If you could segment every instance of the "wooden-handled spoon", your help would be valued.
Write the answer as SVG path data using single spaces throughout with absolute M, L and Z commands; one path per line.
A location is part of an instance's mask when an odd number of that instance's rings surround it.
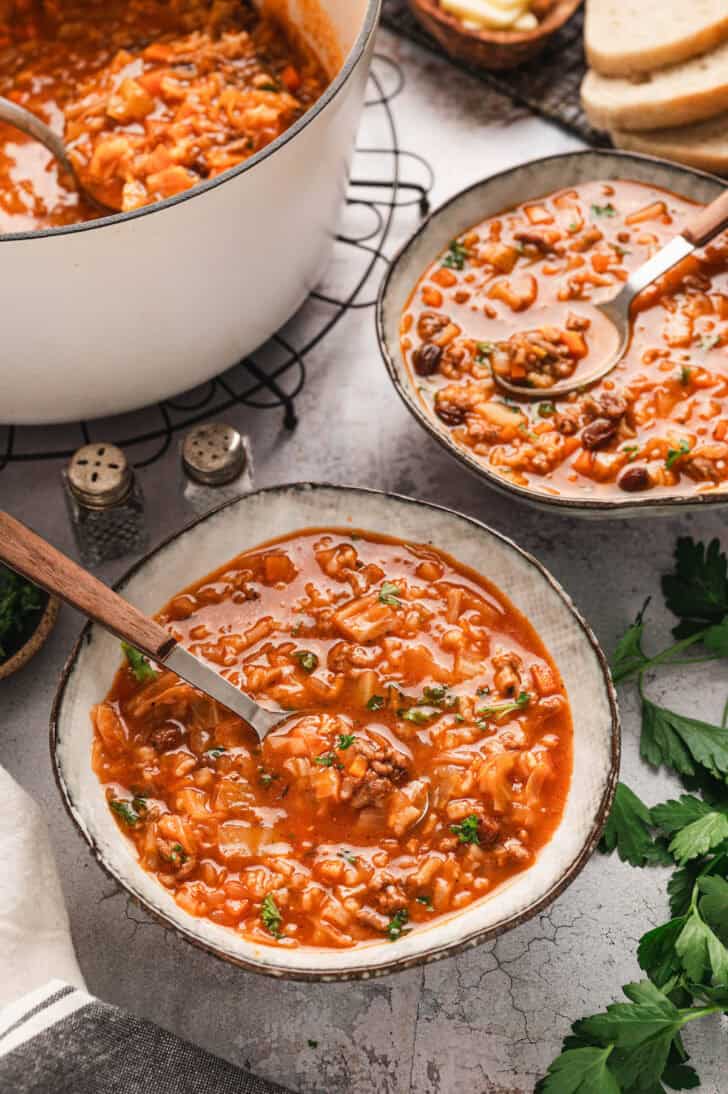
M 68 603 L 155 662 L 160 663 L 246 721 L 257 733 L 261 741 L 278 725 L 290 717 L 290 712 L 266 710 L 206 664 L 188 652 L 158 623 L 145 615 L 107 586 L 11 516 L 0 510 L 0 560 L 22 576 Z

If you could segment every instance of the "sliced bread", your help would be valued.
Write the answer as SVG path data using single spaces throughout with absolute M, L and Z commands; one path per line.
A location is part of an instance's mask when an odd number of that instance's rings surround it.
M 590 65 L 601 74 L 611 76 L 630 76 L 681 62 L 712 49 L 728 39 L 728 0 L 587 0 L 585 26 L 585 46 Z
M 710 118 L 728 109 L 728 41 L 711 52 L 634 80 L 605 77 L 592 70 L 588 71 L 581 88 L 582 103 L 592 124 L 603 129 L 636 130 L 670 128 Z
M 728 112 L 711 119 L 685 127 L 637 132 L 613 130 L 610 135 L 616 146 L 628 150 L 653 155 L 675 161 L 696 168 L 728 176 Z

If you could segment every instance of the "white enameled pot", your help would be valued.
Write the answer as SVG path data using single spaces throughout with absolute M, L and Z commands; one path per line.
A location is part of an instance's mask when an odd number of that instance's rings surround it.
M 381 0 L 256 0 L 298 28 L 334 79 L 320 100 L 283 135 L 244 164 L 184 194 L 139 210 L 65 228 L 0 236 L 0 275 L 2 287 L 2 346 L 0 350 L 0 424 L 40 424 L 96 417 L 130 410 L 186 390 L 223 371 L 270 337 L 300 306 L 320 278 L 328 261 L 343 199 L 364 94 Z
M 610 808 L 619 769 L 620 732 L 615 695 L 604 657 L 593 634 L 563 590 L 538 562 L 503 536 L 468 517 L 412 499 L 356 488 L 296 483 L 262 490 L 228 504 L 173 536 L 130 571 L 117 587 L 132 603 L 151 614 L 179 591 L 240 553 L 270 539 L 307 527 L 355 527 L 394 535 L 415 543 L 432 543 L 490 579 L 531 622 L 549 650 L 566 685 L 574 724 L 573 772 L 563 817 L 554 835 L 531 866 L 468 907 L 393 941 L 370 942 L 348 950 L 305 947 L 290 949 L 258 944 L 230 929 L 182 911 L 168 890 L 138 864 L 133 844 L 119 830 L 107 805 L 104 791 L 91 766 L 92 727 L 89 709 L 106 696 L 119 662 L 119 642 L 96 625 L 86 626 L 64 670 L 51 717 L 51 748 L 57 780 L 67 808 L 101 865 L 133 898 L 181 937 L 230 963 L 276 977 L 317 980 L 367 978 L 445 957 L 514 928 L 550 904 L 576 877 L 595 848 Z

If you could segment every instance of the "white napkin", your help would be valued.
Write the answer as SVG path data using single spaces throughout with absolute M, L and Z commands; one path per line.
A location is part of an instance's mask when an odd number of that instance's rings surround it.
M 65 904 L 45 822 L 38 806 L 4 770 L 0 767 L 0 800 L 3 806 L 3 816 L 12 820 L 0 826 L 0 1007 L 56 978 L 81 988 L 85 985 L 73 948 Z

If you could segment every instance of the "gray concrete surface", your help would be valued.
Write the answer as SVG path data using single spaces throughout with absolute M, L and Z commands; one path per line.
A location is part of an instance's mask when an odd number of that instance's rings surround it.
M 597 855 L 572 886 L 547 912 L 499 940 L 448 961 L 370 983 L 311 986 L 274 982 L 227 967 L 172 937 L 126 901 L 94 863 L 62 808 L 48 762 L 47 721 L 57 677 L 80 623 L 67 609 L 52 639 L 30 669 L 0 685 L 0 762 L 40 801 L 50 824 L 81 965 L 91 990 L 295 1091 L 362 1094 L 508 1094 L 531 1091 L 573 1020 L 618 998 L 621 984 L 639 977 L 634 945 L 643 932 L 666 916 L 665 873 L 640 871 Z M 370 311 L 349 316 L 309 359 L 309 379 L 299 402 L 301 425 L 292 436 L 282 431 L 279 412 L 231 414 L 253 437 L 257 486 L 305 478 L 375 486 L 442 502 L 472 514 L 512 536 L 545 563 L 574 597 L 608 651 L 649 592 L 657 596 L 653 615 L 668 630 L 659 608 L 658 576 L 667 566 L 678 533 L 707 537 L 724 532 L 724 519 L 716 515 L 667 520 L 588 523 L 541 515 L 490 492 L 427 438 L 393 394 L 377 353 Z M 520 115 L 503 98 L 385 33 L 379 48 L 403 62 L 408 84 L 394 106 L 402 143 L 428 157 L 437 171 L 436 201 L 484 174 L 524 159 L 577 145 L 546 123 Z M 14 465 L 0 475 L 0 503 L 68 551 L 73 545 L 59 490 L 59 464 Z M 651 685 L 656 697 L 710 719 L 718 719 L 728 688 L 725 666 L 693 670 L 686 698 L 676 674 L 663 675 Z M 153 542 L 183 523 L 183 508 L 177 490 L 174 452 L 142 474 Z M 723 1094 L 728 1088 L 725 1031 L 706 1021 L 687 1038 L 707 1094 Z M 631 688 L 621 694 L 624 729 L 624 776 L 651 803 L 675 786 L 645 769 L 637 754 L 638 718 Z M 339 251 L 328 281 L 337 285 L 349 267 Z M 416 214 L 398 216 L 399 235 L 414 227 Z M 128 560 L 103 571 L 110 579 L 126 568 Z M 375 143 L 382 135 L 368 130 L 366 143 Z

